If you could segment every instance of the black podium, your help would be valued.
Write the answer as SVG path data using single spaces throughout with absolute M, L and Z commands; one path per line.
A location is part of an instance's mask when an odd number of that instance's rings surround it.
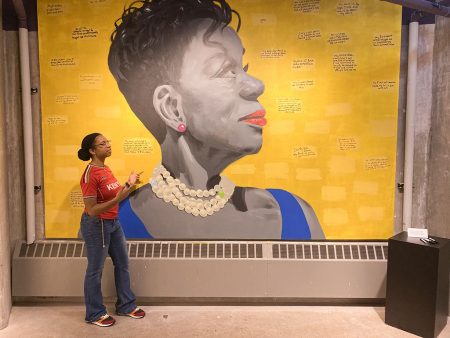
M 385 318 L 386 324 L 423 337 L 436 337 L 446 325 L 448 317 L 450 257 L 450 240 L 433 236 L 430 236 L 437 240 L 438 244 L 425 244 L 417 238 L 408 237 L 407 232 L 403 232 L 389 239 L 388 246 L 388 261 Z

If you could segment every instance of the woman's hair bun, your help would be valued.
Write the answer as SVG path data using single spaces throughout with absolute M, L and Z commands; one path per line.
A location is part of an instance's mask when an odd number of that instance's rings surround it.
M 83 139 L 81 145 L 81 149 L 78 150 L 78 157 L 80 160 L 87 161 L 91 159 L 91 155 L 89 151 L 93 146 L 96 138 L 97 136 L 102 135 L 99 133 L 93 133 L 86 135 Z
M 90 153 L 84 149 L 79 149 L 78 152 L 78 157 L 80 160 L 87 161 L 91 159 Z

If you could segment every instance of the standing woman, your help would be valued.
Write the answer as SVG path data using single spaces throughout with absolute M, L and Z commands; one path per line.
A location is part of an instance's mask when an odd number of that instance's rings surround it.
M 83 174 L 80 181 L 85 207 L 81 220 L 81 232 L 85 243 L 88 262 L 84 284 L 84 293 L 86 309 L 86 322 L 101 326 L 110 326 L 115 323 L 115 319 L 109 316 L 103 303 L 101 288 L 102 271 L 106 257 L 109 253 L 114 265 L 115 284 L 117 295 L 116 314 L 127 316 L 137 319 L 145 317 L 145 312 L 136 306 L 135 297 L 130 287 L 130 278 L 128 268 L 128 257 L 125 237 L 118 219 L 118 204 L 129 195 L 131 189 L 139 180 L 139 175 L 132 172 L 124 186 L 117 181 L 109 167 L 105 165 L 105 159 L 111 155 L 111 144 L 104 136 L 98 133 L 93 133 L 84 137 L 78 154 L 79 160 L 90 161 Z

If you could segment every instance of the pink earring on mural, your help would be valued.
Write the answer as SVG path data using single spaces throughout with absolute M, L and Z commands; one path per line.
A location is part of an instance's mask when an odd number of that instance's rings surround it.
M 184 133 L 186 130 L 186 125 L 182 123 L 181 122 L 178 126 L 178 128 L 177 128 L 180 133 Z

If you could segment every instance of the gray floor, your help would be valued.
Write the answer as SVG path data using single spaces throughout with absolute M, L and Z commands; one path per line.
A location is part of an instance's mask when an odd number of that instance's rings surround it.
M 84 306 L 79 304 L 56 305 L 52 304 L 13 306 L 8 327 L 0 331 L 0 337 L 194 337 L 336 337 L 415 337 L 415 336 L 384 324 L 384 307 L 326 306 L 143 306 L 147 313 L 145 319 L 137 320 L 126 317 L 118 317 L 115 326 L 103 328 L 84 323 Z M 450 324 L 448 324 L 438 338 L 450 337 Z M 113 305 L 109 304 L 108 309 L 112 311 Z

